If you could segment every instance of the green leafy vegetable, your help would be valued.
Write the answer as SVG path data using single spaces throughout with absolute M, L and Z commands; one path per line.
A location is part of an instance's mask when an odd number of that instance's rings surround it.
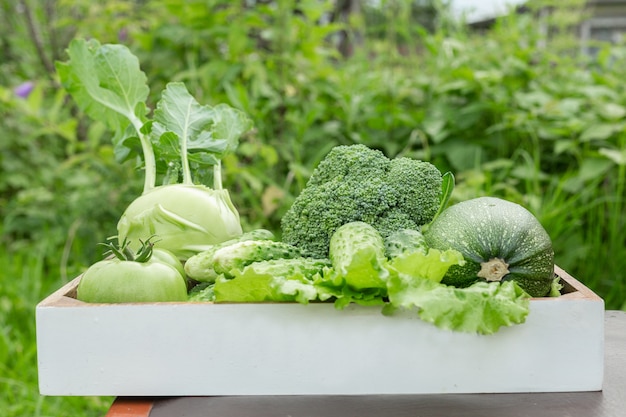
M 56 62 L 56 68 L 65 89 L 70 93 L 81 110 L 94 120 L 99 120 L 116 133 L 113 139 L 116 152 L 120 159 L 125 159 L 131 150 L 124 146 L 124 141 L 133 137 L 139 137 L 146 166 L 144 192 L 155 187 L 156 175 L 156 167 L 154 153 L 148 135 L 142 132 L 147 112 L 145 102 L 149 93 L 146 76 L 140 69 L 138 60 L 125 46 L 112 44 L 102 45 L 95 39 L 88 41 L 77 39 L 71 42 L 68 48 L 69 62 Z
M 233 267 L 227 275 L 218 275 L 214 285 L 206 286 L 194 295 L 195 299 L 209 299 L 216 302 L 236 302 L 293 301 L 304 303 L 333 300 L 336 308 L 341 309 L 351 303 L 363 305 L 380 305 L 384 314 L 390 315 L 397 310 L 414 310 L 422 319 L 443 329 L 491 335 L 503 326 L 522 323 L 528 314 L 529 297 L 515 282 L 491 283 L 478 283 L 462 290 L 439 283 L 447 271 L 453 265 L 463 265 L 465 261 L 461 253 L 455 250 L 441 250 L 424 247 L 422 238 L 412 233 L 396 235 L 391 239 L 402 244 L 392 246 L 396 249 L 393 256 L 385 257 L 385 244 L 380 233 L 369 224 L 362 222 L 349 222 L 337 229 L 330 242 L 330 259 L 305 258 L 257 260 L 245 266 Z
M 483 334 L 493 334 L 502 327 L 523 323 L 529 312 L 529 296 L 515 282 L 489 283 L 482 282 L 473 284 L 469 287 L 461 289 L 443 285 L 432 280 L 406 276 L 400 273 L 389 280 L 389 298 L 390 302 L 385 309 L 385 314 L 390 314 L 397 309 L 417 310 L 419 316 L 422 320 L 432 323 L 438 327 L 449 330 Z
M 331 240 L 330 253 L 334 270 L 328 271 L 317 281 L 318 292 L 332 295 L 336 300 L 335 304 L 339 309 L 351 302 L 362 304 L 382 304 L 384 313 L 389 314 L 398 309 L 416 310 L 422 319 L 444 329 L 485 334 L 495 333 L 500 327 L 523 322 L 528 313 L 528 295 L 512 282 L 477 285 L 464 289 L 459 289 L 441 284 L 441 280 L 451 266 L 462 265 L 466 262 L 461 253 L 455 250 L 443 251 L 424 247 L 423 240 L 416 234 L 400 234 L 390 237 L 390 241 L 402 244 L 392 245 L 394 255 L 387 260 L 381 258 L 381 240 L 371 235 L 378 233 L 370 226 L 364 226 L 361 221 L 341 226 Z M 379 281 L 373 281 L 367 274 L 373 269 L 385 271 Z M 357 279 L 361 274 L 365 277 L 363 286 Z M 342 229 L 353 232 L 346 234 Z M 366 238 L 355 236 L 364 234 Z M 350 281 L 345 278 L 355 276 Z
M 315 280 L 329 264 L 326 259 L 300 258 L 293 259 L 279 259 L 256 262 L 252 263 L 240 270 L 236 269 L 231 272 L 234 278 L 230 279 L 223 277 L 218 278 L 213 289 L 216 302 L 224 301 L 233 302 L 290 301 L 296 301 L 305 304 L 318 298 L 319 294 L 314 284 Z
M 158 245 L 173 252 L 183 260 L 211 245 L 234 238 L 242 234 L 239 215 L 232 203 L 228 191 L 222 188 L 221 159 L 237 148 L 240 136 L 252 127 L 250 119 L 242 112 L 223 104 L 213 107 L 199 104 L 189 93 L 183 84 L 175 82 L 167 85 L 154 111 L 153 120 L 148 119 L 145 101 L 149 93 L 145 75 L 140 69 L 137 58 L 125 47 L 120 45 L 101 45 L 95 40 L 87 41 L 76 39 L 68 47 L 69 61 L 56 64 L 63 84 L 86 114 L 94 119 L 103 121 L 108 127 L 116 132 L 114 139 L 116 153 L 121 160 L 126 159 L 135 152 L 135 137 L 139 140 L 145 168 L 144 192 L 127 209 L 118 223 L 119 238 L 135 241 L 154 235 L 159 237 Z M 157 186 L 157 161 L 168 167 L 180 167 L 182 177 L 180 185 L 177 178 L 168 178 L 165 185 Z M 194 182 L 194 175 L 207 167 L 212 166 L 213 178 L 212 188 Z

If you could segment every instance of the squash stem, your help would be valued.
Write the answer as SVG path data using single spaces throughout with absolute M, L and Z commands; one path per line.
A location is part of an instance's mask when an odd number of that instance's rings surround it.
M 500 281 L 510 272 L 508 268 L 510 264 L 508 264 L 501 259 L 496 257 L 491 259 L 488 261 L 481 263 L 481 269 L 478 273 L 477 276 L 484 279 L 488 281 Z

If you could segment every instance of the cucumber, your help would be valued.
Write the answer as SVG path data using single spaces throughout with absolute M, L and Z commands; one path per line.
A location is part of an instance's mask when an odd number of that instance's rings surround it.
M 257 229 L 244 233 L 237 238 L 213 245 L 208 249 L 189 258 L 185 263 L 184 267 L 186 275 L 193 280 L 200 282 L 214 282 L 216 277 L 219 275 L 213 268 L 214 258 L 215 253 L 221 249 L 239 242 L 252 241 L 273 241 L 274 235 L 271 231 L 264 229 Z
M 213 255 L 213 268 L 216 273 L 229 275 L 233 269 L 241 269 L 254 262 L 281 259 L 288 259 L 299 258 L 303 256 L 302 250 L 292 245 L 283 242 L 267 240 L 249 240 L 235 243 L 218 249 Z
M 378 231 L 368 223 L 357 221 L 344 224 L 335 231 L 331 238 L 329 248 L 329 255 L 334 271 L 345 280 L 348 285 L 357 290 L 369 288 L 386 288 L 385 279 L 389 276 L 384 240 Z
M 417 250 L 426 253 L 428 250 L 424 236 L 420 231 L 412 229 L 401 229 L 391 234 L 384 239 L 385 247 L 385 251 L 388 258 L 394 258 L 408 251 L 413 251 Z

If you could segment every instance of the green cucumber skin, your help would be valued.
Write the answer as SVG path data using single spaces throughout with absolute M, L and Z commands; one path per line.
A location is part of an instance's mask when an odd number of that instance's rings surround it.
M 542 297 L 548 293 L 554 276 L 554 253 L 550 237 L 536 218 L 527 210 L 518 204 L 492 197 L 480 197 L 458 203 L 444 210 L 431 224 L 424 228 L 424 236 L 429 247 L 440 249 L 455 249 L 462 253 L 467 263 L 463 266 L 452 266 L 442 281 L 444 284 L 465 287 L 481 279 L 477 275 L 481 268 L 481 263 L 486 262 L 493 258 L 499 258 L 509 264 L 509 273 L 502 280 L 514 280 L 532 297 Z
M 232 269 L 240 269 L 254 262 L 275 259 L 290 259 L 302 257 L 303 253 L 300 249 L 287 243 L 269 240 L 247 240 L 249 241 L 238 242 L 228 246 L 218 249 L 213 256 L 213 268 L 219 274 L 229 274 Z

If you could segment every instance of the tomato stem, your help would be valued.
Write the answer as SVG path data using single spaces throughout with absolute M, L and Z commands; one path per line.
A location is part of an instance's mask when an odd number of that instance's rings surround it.
M 99 243 L 109 249 L 105 252 L 105 256 L 113 255 L 118 259 L 124 261 L 133 261 L 143 263 L 148 261 L 151 259 L 153 252 L 154 242 L 150 241 L 155 237 L 153 236 L 149 237 L 146 241 L 140 240 L 141 246 L 135 253 L 130 247 L 130 242 L 125 238 L 120 246 L 118 237 L 116 236 L 108 239 L 107 243 Z M 117 244 L 113 241 L 118 240 Z

